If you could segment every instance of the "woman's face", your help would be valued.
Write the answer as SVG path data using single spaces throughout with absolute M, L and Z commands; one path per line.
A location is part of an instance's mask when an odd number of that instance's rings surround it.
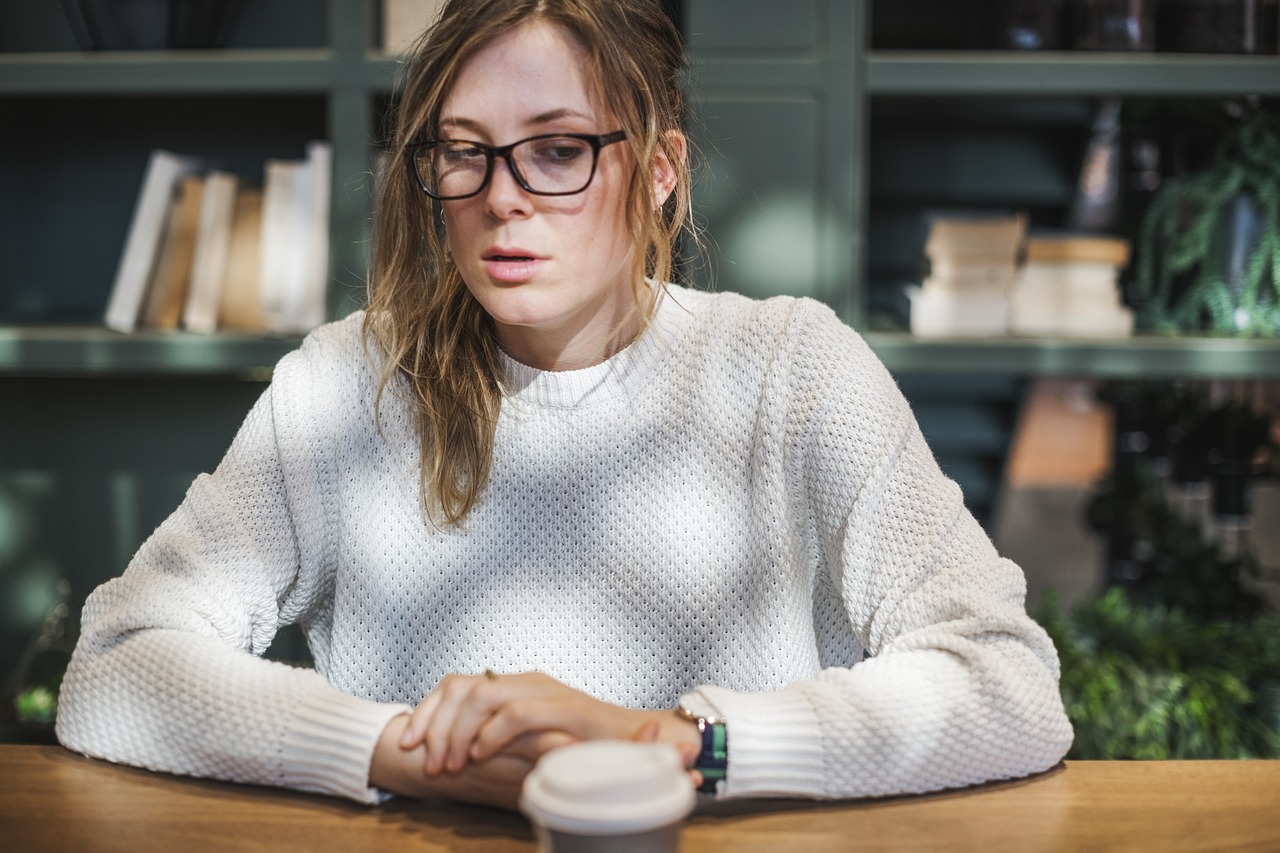
M 500 343 L 512 358 L 542 369 L 574 369 L 603 361 L 618 344 L 610 339 L 635 303 L 630 280 L 633 248 L 627 231 L 625 212 L 627 188 L 636 163 L 625 142 L 601 148 L 594 178 L 584 192 L 567 196 L 538 196 L 521 189 L 504 161 L 497 157 L 489 184 L 475 197 L 442 202 L 449 247 L 468 289 L 495 320 Z M 621 129 L 614 117 L 588 93 L 583 50 L 569 32 L 548 23 L 528 23 L 498 38 L 468 59 L 441 107 L 440 137 L 504 146 L 534 135 L 557 133 L 607 134 Z

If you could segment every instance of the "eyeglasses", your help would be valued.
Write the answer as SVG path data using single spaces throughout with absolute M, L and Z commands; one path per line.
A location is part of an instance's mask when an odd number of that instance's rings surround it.
M 560 196 L 580 193 L 590 185 L 595 173 L 600 149 L 626 138 L 625 130 L 603 135 L 575 134 L 552 134 L 530 137 L 502 147 L 495 147 L 468 140 L 430 140 L 409 149 L 407 153 L 420 189 L 436 200 L 458 200 L 478 195 L 489 184 L 497 158 L 505 160 L 512 175 L 523 190 L 535 195 Z

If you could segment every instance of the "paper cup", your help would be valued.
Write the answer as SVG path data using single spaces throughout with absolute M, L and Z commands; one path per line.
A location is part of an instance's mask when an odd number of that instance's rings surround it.
M 617 741 L 590 741 L 559 748 L 544 756 L 525 780 L 520 801 L 521 811 L 532 821 L 543 853 L 673 853 L 678 850 L 681 824 L 696 804 L 696 794 L 674 747 L 664 744 Z

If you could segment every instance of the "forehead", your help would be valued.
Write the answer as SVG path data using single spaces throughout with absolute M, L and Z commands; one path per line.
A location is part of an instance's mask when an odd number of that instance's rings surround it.
M 523 128 L 547 120 L 548 116 L 581 117 L 590 123 L 600 113 L 593 87 L 589 86 L 586 53 L 573 35 L 560 26 L 544 22 L 531 22 L 497 37 L 464 63 L 443 102 L 440 121 L 442 125 L 459 124 L 498 132 Z

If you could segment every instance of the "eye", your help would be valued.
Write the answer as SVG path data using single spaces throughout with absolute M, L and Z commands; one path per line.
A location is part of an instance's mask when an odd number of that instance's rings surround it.
M 436 146 L 436 156 L 444 164 L 451 167 L 461 167 L 476 163 L 484 164 L 486 155 L 483 149 L 474 144 L 465 142 L 443 142 Z
M 570 165 L 588 155 L 590 151 L 590 146 L 581 140 L 568 137 L 558 137 L 538 140 L 533 150 L 533 155 L 539 163 L 546 165 Z

